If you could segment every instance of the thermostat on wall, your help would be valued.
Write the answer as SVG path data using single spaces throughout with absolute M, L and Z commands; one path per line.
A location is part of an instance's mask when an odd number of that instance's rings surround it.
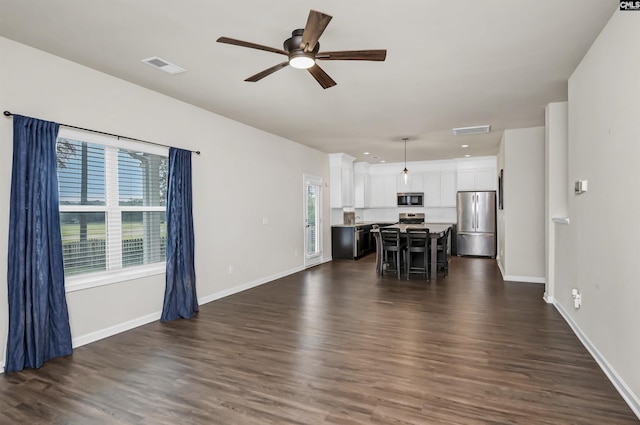
M 588 181 L 586 180 L 577 180 L 575 183 L 575 194 L 581 194 L 588 191 Z

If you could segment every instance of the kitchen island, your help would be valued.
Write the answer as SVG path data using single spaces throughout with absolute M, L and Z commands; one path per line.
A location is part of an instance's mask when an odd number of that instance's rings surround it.
M 431 223 L 409 224 L 399 223 L 377 229 L 372 229 L 371 231 L 374 236 L 376 243 L 376 272 L 378 276 L 382 276 L 383 270 L 383 254 L 381 240 L 379 231 L 385 228 L 395 229 L 400 229 L 401 236 L 406 234 L 407 228 L 418 229 L 429 229 L 429 233 L 431 246 L 431 250 L 430 263 L 431 267 L 430 278 L 434 281 L 437 277 L 437 240 L 445 235 L 448 229 L 452 228 L 452 224 L 442 223 Z
M 374 222 L 359 222 L 352 224 L 340 224 L 332 225 L 332 238 L 331 242 L 332 246 L 332 259 L 342 259 L 355 260 L 373 251 L 376 246 L 373 235 L 371 231 L 374 224 L 377 224 L 382 227 L 392 224 L 387 222 Z

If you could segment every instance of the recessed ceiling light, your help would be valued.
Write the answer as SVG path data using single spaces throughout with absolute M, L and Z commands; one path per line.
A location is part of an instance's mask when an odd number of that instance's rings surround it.
M 386 161 L 384 160 L 379 161 L 382 163 L 386 163 Z
M 146 59 L 142 60 L 142 62 L 146 63 L 156 68 L 168 73 L 172 75 L 180 74 L 181 73 L 186 72 L 186 70 L 178 66 L 158 57 L 151 57 Z
M 460 146 L 463 148 L 467 148 L 470 146 L 468 144 L 464 144 Z
M 490 129 L 490 125 L 481 125 L 479 126 L 473 126 L 467 127 L 453 128 L 453 134 L 456 135 L 477 134 L 484 133 L 489 133 Z
M 467 154 L 464 156 L 467 158 L 472 156 L 468 154 Z
M 365 155 L 369 155 L 371 153 L 367 152 L 362 153 Z

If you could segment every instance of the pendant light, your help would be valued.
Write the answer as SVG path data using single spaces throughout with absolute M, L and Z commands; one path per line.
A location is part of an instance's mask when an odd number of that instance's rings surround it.
M 402 139 L 404 141 L 405 155 L 404 154 L 405 160 L 405 166 L 403 171 L 404 177 L 404 184 L 406 185 L 408 182 L 408 170 L 406 164 L 407 160 L 406 151 L 406 144 L 409 138 L 406 137 Z

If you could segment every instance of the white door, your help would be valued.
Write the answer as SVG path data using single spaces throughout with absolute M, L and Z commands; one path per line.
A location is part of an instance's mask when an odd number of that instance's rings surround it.
M 322 197 L 322 178 L 304 175 L 304 182 L 304 241 L 305 253 L 304 264 L 305 268 L 311 267 L 320 264 L 322 259 L 322 205 L 321 201 Z

